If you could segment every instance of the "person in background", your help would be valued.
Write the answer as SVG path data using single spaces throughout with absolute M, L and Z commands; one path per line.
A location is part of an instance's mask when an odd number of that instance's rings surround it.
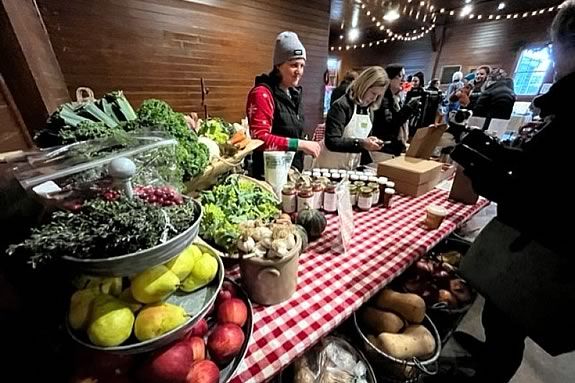
M 465 333 L 454 333 L 454 339 L 470 352 L 477 363 L 476 372 L 472 378 L 459 376 L 437 376 L 435 381 L 443 383 L 508 383 L 522 363 L 526 337 L 530 338 L 553 357 L 575 350 L 575 331 L 562 325 L 567 314 L 566 308 L 575 305 L 575 279 L 572 272 L 575 262 L 573 257 L 572 226 L 557 218 L 558 214 L 568 214 L 575 209 L 570 188 L 565 188 L 565 168 L 557 165 L 572 162 L 571 146 L 574 139 L 572 108 L 572 93 L 575 86 L 575 0 L 569 0 L 563 3 L 551 26 L 551 38 L 553 46 L 553 58 L 557 81 L 547 93 L 535 99 L 534 104 L 542 110 L 543 126 L 519 148 L 504 148 L 493 165 L 473 166 L 474 160 L 464 169 L 478 193 L 498 203 L 497 217 L 484 229 L 463 258 L 460 271 L 472 286 L 477 288 L 486 299 L 482 315 L 485 338 L 484 343 Z M 544 187 L 533 187 L 534 180 Z
M 485 89 L 487 82 L 488 77 L 491 72 L 491 67 L 486 65 L 481 65 L 483 66 L 479 66 L 475 73 L 475 80 L 471 83 L 473 84 L 473 88 L 469 96 L 470 100 L 470 104 L 466 108 L 470 110 L 473 110 L 481 94 Z
M 459 97 L 457 93 L 463 88 L 464 84 L 462 80 L 464 74 L 460 71 L 456 71 L 452 76 L 452 81 L 449 85 L 446 94 L 446 104 L 447 104 L 445 120 L 449 122 L 449 113 L 452 111 L 456 111 L 460 108 Z
M 424 106 L 426 105 L 426 93 L 423 87 L 424 85 L 424 76 L 423 72 L 416 72 L 412 77 L 412 82 L 411 80 L 412 87 L 410 91 L 406 93 L 405 103 L 407 103 L 412 99 L 418 99 L 420 103 Z M 409 120 L 408 127 L 409 125 L 409 137 L 411 138 L 415 134 L 416 130 L 422 127 L 422 113 L 415 113 Z
M 350 86 L 346 94 L 337 100 L 330 109 L 327 115 L 324 146 L 313 167 L 326 167 L 353 170 L 360 164 L 362 150 L 367 152 L 378 151 L 382 148 L 383 142 L 377 138 L 370 135 L 372 129 L 373 111 L 379 108 L 384 94 L 390 82 L 386 72 L 382 67 L 374 66 L 364 70 Z
M 304 140 L 304 119 L 302 95 L 302 88 L 299 83 L 304 72 L 306 61 L 306 51 L 296 33 L 287 31 L 279 34 L 276 39 L 273 57 L 273 70 L 268 74 L 264 74 L 256 77 L 254 86 L 248 94 L 246 109 L 251 136 L 264 142 L 263 148 L 253 153 L 253 172 L 255 177 L 262 177 L 264 172 L 263 151 L 296 151 L 292 165 L 300 171 L 303 167 L 303 153 L 317 157 L 321 148 L 318 142 Z
M 419 99 L 412 99 L 404 105 L 400 98 L 400 94 L 405 76 L 405 71 L 403 65 L 399 64 L 391 64 L 384 68 L 390 80 L 390 84 L 384 95 L 381 107 L 374 112 L 373 135 L 386 143 L 381 152 L 397 156 L 405 150 L 408 137 L 408 130 L 406 123 L 410 117 L 417 113 L 421 106 Z
M 480 96 L 474 108 L 474 116 L 480 117 L 502 119 L 507 120 L 511 118 L 513 108 L 516 98 L 514 91 L 514 87 L 513 80 L 507 76 L 507 73 L 501 69 L 494 69 L 490 74 L 485 89 Z
M 442 91 L 439 89 L 440 83 L 439 79 L 432 79 L 425 90 L 426 96 L 427 101 L 423 109 L 422 116 L 422 126 L 426 127 L 435 123 L 437 119 L 438 114 L 440 114 L 440 110 L 443 97 Z
M 346 93 L 348 88 L 353 81 L 358 77 L 358 73 L 355 71 L 348 71 L 345 75 L 343 80 L 340 82 L 339 86 L 334 89 L 331 96 L 330 101 L 330 107 L 342 96 Z

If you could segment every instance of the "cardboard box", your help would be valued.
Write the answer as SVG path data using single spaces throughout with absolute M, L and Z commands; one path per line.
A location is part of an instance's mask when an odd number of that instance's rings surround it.
M 396 184 L 396 191 L 399 193 L 412 196 L 420 196 L 432 190 L 442 179 L 442 163 L 430 160 L 429 159 L 440 140 L 443 134 L 447 129 L 447 125 L 439 125 L 418 129 L 412 140 L 405 156 L 398 157 L 378 163 L 378 175 L 387 177 Z
M 401 156 L 378 164 L 378 175 L 387 177 L 395 183 L 395 188 L 398 193 L 414 196 L 420 196 L 430 191 L 439 183 L 441 176 L 442 163 L 410 157 Z

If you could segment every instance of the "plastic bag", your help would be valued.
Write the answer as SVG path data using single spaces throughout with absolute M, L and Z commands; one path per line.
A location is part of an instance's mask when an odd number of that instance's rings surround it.
M 349 189 L 349 181 L 343 181 L 338 184 L 336 190 L 338 215 L 340 232 L 339 235 L 339 240 L 337 244 L 343 247 L 344 252 L 347 252 L 353 235 L 354 229 L 353 209 Z
M 294 152 L 272 151 L 264 151 L 264 173 L 265 181 L 269 183 L 278 197 L 281 197 L 281 192 L 288 179 L 288 175 L 294 156 Z
M 323 339 L 313 348 L 300 358 L 294 364 L 295 371 L 293 383 L 375 383 L 371 369 L 361 354 L 350 344 L 341 338 L 331 336 Z

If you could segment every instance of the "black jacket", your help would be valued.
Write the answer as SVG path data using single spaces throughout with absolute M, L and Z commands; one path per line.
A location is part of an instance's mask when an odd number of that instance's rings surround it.
M 345 128 L 351 120 L 354 112 L 355 107 L 356 113 L 363 114 L 369 114 L 368 109 L 357 106 L 349 96 L 349 94 L 346 94 L 334 102 L 327 115 L 325 133 L 325 144 L 328 150 L 335 152 L 339 152 L 356 153 L 361 151 L 361 147 L 358 140 L 350 137 L 342 137 Z
M 409 136 L 411 137 L 415 134 L 416 130 L 422 127 L 423 121 L 423 114 L 421 110 L 413 113 L 409 120 Z M 427 95 L 423 87 L 416 88 L 412 88 L 406 95 L 405 102 L 406 105 L 412 98 L 418 98 L 422 106 L 426 105 L 427 99 Z
M 513 79 L 503 79 L 488 86 L 481 94 L 473 110 L 474 116 L 481 117 L 501 119 L 510 119 L 513 110 L 513 106 L 516 98 L 513 88 Z
M 255 86 L 263 85 L 269 88 L 274 98 L 274 110 L 273 125 L 271 131 L 272 134 L 290 138 L 304 138 L 304 108 L 302 98 L 302 87 L 290 88 L 290 97 L 285 91 L 281 89 L 276 81 L 266 74 L 255 77 Z M 260 150 L 253 153 L 253 171 L 255 176 L 259 177 L 263 176 L 264 171 L 263 154 Z M 301 171 L 303 168 L 303 152 L 296 152 L 291 165 Z
M 553 355 L 575 350 L 575 333 L 550 324 L 560 322 L 565 316 L 565 308 L 575 304 L 575 280 L 572 273 L 575 263 L 572 245 L 574 200 L 567 179 L 571 177 L 570 166 L 573 161 L 571 151 L 575 136 L 573 128 L 571 97 L 575 82 L 575 72 L 554 84 L 548 93 L 536 99 L 535 103 L 541 110 L 544 121 L 539 131 L 518 150 L 506 149 L 502 156 L 495 156 L 495 166 L 487 166 L 487 170 L 465 168 L 466 174 L 471 177 L 475 190 L 498 203 L 498 219 L 491 224 L 495 230 L 486 229 L 476 240 L 462 262 L 460 270 L 465 278 L 512 320 L 518 329 L 523 328 L 529 336 L 548 352 Z M 497 168 L 506 168 L 498 172 Z
M 443 100 L 443 94 L 441 90 L 435 87 L 428 86 L 425 90 L 426 96 L 425 103 L 423 107 L 422 118 L 422 126 L 425 127 L 434 124 L 437 115 L 439 111 L 439 108 Z
M 374 126 L 372 132 L 373 135 L 388 143 L 384 145 L 383 152 L 395 155 L 399 155 L 405 150 L 405 146 L 402 141 L 398 139 L 399 133 L 401 128 L 404 124 L 416 111 L 406 105 L 396 109 L 392 92 L 388 89 L 385 94 L 380 108 L 374 114 Z
M 330 107 L 340 98 L 346 93 L 347 89 L 351 83 L 352 82 L 350 82 L 343 80 L 333 91 L 330 100 Z

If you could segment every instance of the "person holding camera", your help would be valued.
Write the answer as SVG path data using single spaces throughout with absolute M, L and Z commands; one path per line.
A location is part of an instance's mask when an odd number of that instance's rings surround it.
M 361 157 L 360 153 L 364 151 L 369 152 L 382 150 L 383 142 L 379 139 L 371 135 L 372 127 L 373 111 L 379 108 L 384 94 L 389 84 L 389 79 L 384 69 L 377 66 L 366 68 L 351 84 L 345 95 L 339 98 L 331 107 L 327 116 L 324 145 L 319 156 L 315 162 L 313 167 L 347 169 L 355 169 L 360 163 Z
M 389 86 L 383 97 L 382 105 L 374 114 L 373 135 L 386 143 L 381 152 L 388 154 L 387 158 L 400 155 L 405 149 L 409 134 L 408 128 L 406 124 L 410 117 L 417 113 L 421 107 L 421 102 L 416 98 L 410 100 L 403 105 L 400 95 L 405 76 L 405 71 L 403 65 L 397 64 L 391 64 L 384 68 L 390 80 Z M 376 156 L 375 161 L 379 162 L 381 156 Z
M 572 272 L 575 265 L 573 254 L 571 213 L 573 209 L 573 197 L 565 182 L 567 164 L 572 163 L 571 148 L 574 137 L 571 107 L 572 90 L 575 86 L 575 0 L 567 0 L 562 6 L 551 26 L 553 57 L 557 81 L 546 94 L 533 101 L 541 109 L 542 125 L 520 148 L 506 147 L 480 130 L 470 132 L 452 152 L 452 158 L 463 166 L 476 192 L 498 203 L 498 216 L 485 227 L 462 260 L 459 273 L 487 299 L 481 316 L 486 340 L 482 342 L 464 333 L 456 333 L 453 338 L 470 351 L 477 363 L 476 372 L 473 378 L 455 377 L 451 381 L 444 376 L 437 379 L 442 382 L 507 383 L 514 376 L 522 361 L 526 337 L 530 338 L 552 356 L 575 351 L 575 332 L 570 325 L 564 325 L 570 307 L 575 306 L 575 279 Z

